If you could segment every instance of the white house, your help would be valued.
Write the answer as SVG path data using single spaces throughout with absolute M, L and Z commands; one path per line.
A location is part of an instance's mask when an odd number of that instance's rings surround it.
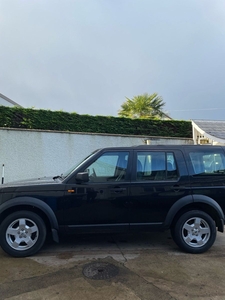
M 196 144 L 204 144 L 221 145 L 225 145 L 225 121 L 202 120 L 201 120 L 192 120 L 193 140 L 195 145 Z

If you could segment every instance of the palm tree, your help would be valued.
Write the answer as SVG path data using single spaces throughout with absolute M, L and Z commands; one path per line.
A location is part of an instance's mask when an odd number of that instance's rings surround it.
M 121 117 L 133 118 L 152 119 L 162 119 L 162 117 L 166 115 L 164 114 L 162 110 L 165 104 L 163 101 L 162 97 L 158 96 L 158 94 L 156 93 L 150 95 L 146 93 L 145 94 L 136 96 L 131 99 L 130 99 L 126 97 L 127 100 L 121 105 L 121 109 L 119 110 L 118 115 Z

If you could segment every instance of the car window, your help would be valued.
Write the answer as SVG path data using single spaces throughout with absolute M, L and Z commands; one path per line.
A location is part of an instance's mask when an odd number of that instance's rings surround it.
M 225 173 L 225 158 L 224 154 L 219 152 L 218 153 L 216 149 L 212 152 L 203 152 L 205 151 L 199 152 L 190 152 L 189 154 L 191 162 L 193 169 L 193 175 L 224 175 Z
M 178 171 L 176 165 L 174 154 L 170 152 L 150 152 L 144 151 L 146 152 L 138 152 L 137 155 L 137 169 L 136 176 L 137 180 L 141 181 L 144 180 L 173 180 L 178 178 Z
M 116 152 L 107 152 L 103 154 L 87 167 L 84 171 L 88 172 L 89 176 L 89 181 L 92 182 L 98 182 L 117 181 L 121 181 L 125 180 L 126 176 L 127 170 L 128 157 L 129 153 L 124 151 L 120 151 Z

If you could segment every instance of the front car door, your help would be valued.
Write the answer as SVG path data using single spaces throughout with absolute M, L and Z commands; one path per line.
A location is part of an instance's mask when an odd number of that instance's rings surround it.
M 66 185 L 64 204 L 65 224 L 71 232 L 116 231 L 123 231 L 128 230 L 129 221 L 128 206 L 128 189 L 130 181 L 130 169 L 129 165 L 130 159 L 130 151 L 108 150 L 103 150 L 77 171 L 80 172 L 88 172 L 89 181 L 78 183 L 76 179 L 76 172 Z

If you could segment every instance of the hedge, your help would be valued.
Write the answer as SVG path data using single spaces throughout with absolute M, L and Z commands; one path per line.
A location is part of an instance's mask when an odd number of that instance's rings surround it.
M 108 116 L 102 116 L 80 115 L 76 113 L 71 113 L 60 111 L 53 111 L 49 110 L 15 107 L 0 106 L 0 127 L 34 129 L 47 130 L 77 132 L 100 133 L 132 135 L 157 136 L 166 137 L 173 137 L 192 138 L 192 126 L 190 121 L 164 120 L 157 120 L 135 119 L 124 118 Z

